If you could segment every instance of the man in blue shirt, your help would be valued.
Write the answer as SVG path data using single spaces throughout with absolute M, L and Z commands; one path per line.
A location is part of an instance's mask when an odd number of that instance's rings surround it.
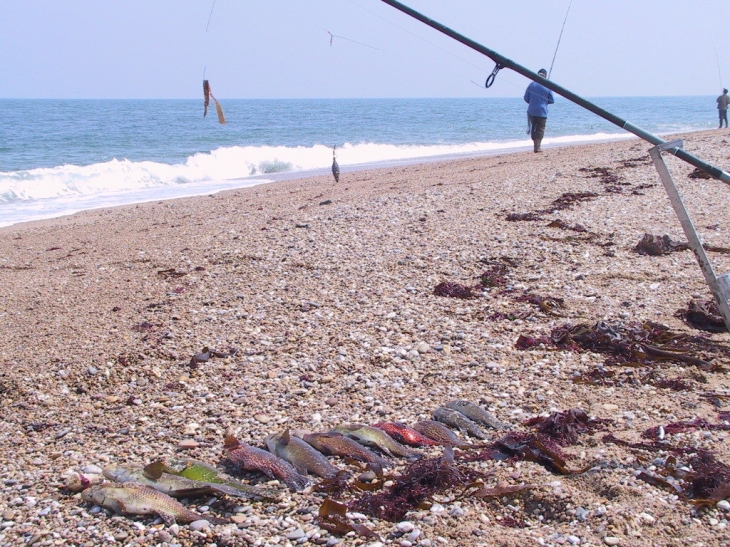
M 548 112 L 548 105 L 554 103 L 554 98 L 552 92 L 542 85 L 536 82 L 531 82 L 527 88 L 524 97 L 525 102 L 529 105 L 527 111 L 531 129 L 531 138 L 534 143 L 534 153 L 542 152 L 541 146 L 541 142 L 544 136 L 545 129 Z M 540 69 L 537 74 L 547 79 L 547 71 L 544 69 Z

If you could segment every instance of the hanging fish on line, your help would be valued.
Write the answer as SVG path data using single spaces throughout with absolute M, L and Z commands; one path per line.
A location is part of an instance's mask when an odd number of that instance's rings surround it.
M 226 123 L 222 108 L 217 100 L 212 93 L 208 80 L 203 80 L 204 104 L 204 117 L 207 115 L 208 107 L 210 103 L 210 99 L 212 98 L 214 102 L 216 108 L 218 119 L 220 124 L 224 124 Z
M 334 178 L 337 183 L 339 182 L 340 170 L 339 166 L 336 159 L 336 144 L 333 148 L 333 156 L 332 171 Z

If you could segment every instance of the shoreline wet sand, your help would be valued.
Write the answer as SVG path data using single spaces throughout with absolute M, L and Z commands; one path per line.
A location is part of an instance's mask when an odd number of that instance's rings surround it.
M 181 456 L 218 463 L 226 433 L 260 447 L 267 435 L 289 428 L 325 431 L 347 422 L 418 421 L 449 400 L 466 399 L 479 404 L 520 433 L 532 432 L 522 422 L 536 415 L 578 408 L 609 422 L 562 448 L 569 469 L 593 468 L 577 475 L 562 475 L 537 463 L 515 459 L 464 464 L 490 474 L 485 485 L 526 483 L 535 488 L 497 498 L 458 497 L 458 490 L 439 493 L 432 508 L 420 508 L 405 516 L 415 530 L 379 519 L 360 520 L 392 545 L 637 545 L 724 545 L 728 532 L 725 505 L 700 511 L 679 495 L 640 478 L 641 470 L 659 475 L 671 447 L 682 447 L 677 465 L 690 461 L 694 451 L 710 450 L 721 463 L 730 465 L 726 430 L 696 427 L 665 434 L 666 445 L 650 450 L 605 441 L 608 432 L 625 442 L 651 444 L 642 434 L 649 428 L 698 419 L 726 425 L 730 399 L 728 333 L 708 334 L 690 328 L 675 314 L 693 298 L 711 298 L 691 251 L 651 257 L 633 251 L 644 233 L 685 239 L 649 157 L 647 142 L 632 140 L 378 169 L 344 174 L 338 185 L 328 176 L 279 182 L 198 197 L 96 210 L 0 229 L 0 389 L 2 393 L 0 545 L 133 544 L 333 544 L 333 538 L 314 523 L 322 495 L 285 493 L 282 502 L 216 503 L 202 497 L 191 505 L 234 521 L 199 531 L 154 524 L 154 517 L 110 517 L 64 489 L 64 473 L 72 469 L 92 474 L 108 463 L 147 463 L 158 458 Z M 678 334 L 707 336 L 720 350 L 695 350 L 691 355 L 713 364 L 704 368 L 671 359 L 639 367 L 606 364 L 607 355 L 542 345 L 515 348 L 520 336 L 541 339 L 563 325 L 601 322 L 614 326 L 656 321 Z M 694 168 L 670 156 L 666 159 L 704 243 L 730 248 L 729 187 L 716 180 L 688 178 Z M 686 150 L 722 168 L 730 163 L 727 130 L 683 134 Z M 472 287 L 496 264 L 504 279 L 466 299 L 435 296 L 434 288 L 445 281 Z M 187 363 L 205 347 L 237 355 L 210 359 L 194 369 Z M 730 256 L 711 252 L 717 274 L 730 272 Z M 594 383 L 575 383 L 596 370 L 610 371 Z M 371 544 L 374 539 L 345 537 L 344 545 Z M 529 294 L 563 305 L 537 307 Z M 534 220 L 508 221 L 511 213 Z

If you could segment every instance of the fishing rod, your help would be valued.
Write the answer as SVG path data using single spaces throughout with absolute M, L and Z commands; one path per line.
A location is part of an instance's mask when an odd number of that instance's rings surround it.
M 488 57 L 496 63 L 494 70 L 487 78 L 486 87 L 490 87 L 499 71 L 504 68 L 512 70 L 538 83 L 608 121 L 650 143 L 657 146 L 669 144 L 665 140 L 603 109 L 587 100 L 518 64 L 510 59 L 464 36 L 436 21 L 395 0 L 380 0 L 419 21 L 452 38 L 472 49 Z M 710 175 L 714 178 L 730 184 L 730 174 L 698 158 L 681 148 L 675 147 L 667 147 L 664 151 L 677 157 Z
M 570 0 L 561 29 L 558 40 L 556 46 L 553 58 L 548 73 L 548 79 L 551 77 L 552 71 L 557 54 L 560 44 L 565 26 L 566 25 L 569 12 L 572 5 L 572 0 Z

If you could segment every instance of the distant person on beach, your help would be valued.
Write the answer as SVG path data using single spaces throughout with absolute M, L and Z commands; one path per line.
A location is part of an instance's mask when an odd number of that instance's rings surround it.
M 727 129 L 728 125 L 727 110 L 730 103 L 730 96 L 728 96 L 728 90 L 724 88 L 723 90 L 723 94 L 717 98 L 718 109 L 719 113 L 719 128 L 723 128 L 723 120 Z
M 541 145 L 545 130 L 548 111 L 548 105 L 554 103 L 554 98 L 552 92 L 544 86 L 536 82 L 531 82 L 527 88 L 523 98 L 528 104 L 527 112 L 530 125 L 530 130 L 531 138 L 534 143 L 534 153 L 542 152 Z M 547 71 L 544 69 L 540 69 L 537 74 L 547 79 Z

